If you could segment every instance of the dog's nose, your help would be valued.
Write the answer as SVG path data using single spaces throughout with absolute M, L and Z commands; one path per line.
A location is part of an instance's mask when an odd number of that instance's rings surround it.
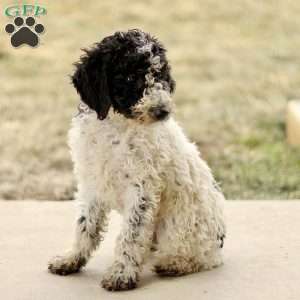
M 162 110 L 164 109 L 160 110 L 159 110 L 155 112 L 155 116 L 158 120 L 162 120 L 166 118 L 168 116 L 169 112 L 166 110 Z
M 163 108 L 159 108 L 161 109 L 156 109 L 152 111 L 152 116 L 157 120 L 163 120 L 169 115 L 169 111 Z

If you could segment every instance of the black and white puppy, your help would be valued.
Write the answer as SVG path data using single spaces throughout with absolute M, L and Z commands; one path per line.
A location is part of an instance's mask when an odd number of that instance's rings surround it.
M 180 128 L 171 116 L 172 106 L 171 95 L 175 87 L 164 47 L 155 38 L 136 29 L 125 32 L 118 32 L 104 39 L 89 50 L 85 50 L 85 54 L 76 65 L 76 71 L 71 79 L 81 98 L 79 113 L 73 120 L 69 136 L 69 140 L 78 186 L 76 197 L 80 207 L 74 245 L 71 251 L 62 256 L 54 257 L 49 264 L 49 270 L 53 273 L 65 275 L 79 271 L 86 263 L 103 238 L 108 214 L 111 209 L 117 210 L 123 217 L 123 223 L 116 245 L 113 264 L 105 273 L 102 280 L 102 286 L 109 290 L 125 290 L 135 288 L 143 266 L 152 252 L 154 271 L 159 275 L 178 276 L 216 267 L 222 263 L 221 250 L 225 233 L 222 204 L 225 199 L 217 186 L 208 166 L 201 158 L 194 144 L 190 143 Z

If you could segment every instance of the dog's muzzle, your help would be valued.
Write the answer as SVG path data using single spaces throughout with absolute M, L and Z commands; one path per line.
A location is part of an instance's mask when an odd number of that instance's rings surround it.
M 161 84 L 155 84 L 154 87 L 148 90 L 148 96 L 147 94 L 149 106 L 148 109 L 148 116 L 152 119 L 157 121 L 161 121 L 167 119 L 170 114 L 172 110 L 172 103 L 169 92 L 163 89 Z
M 143 121 L 162 121 L 167 119 L 172 111 L 173 104 L 171 99 L 170 94 L 167 90 L 164 90 L 162 84 L 158 83 L 154 83 L 152 87 L 145 90 L 143 97 L 139 103 L 134 107 L 133 111 L 137 118 Z

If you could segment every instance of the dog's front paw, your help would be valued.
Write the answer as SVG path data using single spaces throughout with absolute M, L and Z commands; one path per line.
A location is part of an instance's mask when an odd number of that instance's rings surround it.
M 131 266 L 126 266 L 122 263 L 118 262 L 115 262 L 106 272 L 101 282 L 102 287 L 106 289 L 106 290 L 113 291 L 130 290 L 136 288 L 138 280 L 138 274 L 136 269 Z
M 73 273 L 79 272 L 81 267 L 85 265 L 87 260 L 83 257 L 77 255 L 69 254 L 68 255 L 62 256 L 57 256 L 51 259 L 48 264 L 48 268 L 51 273 L 61 275 L 67 275 Z

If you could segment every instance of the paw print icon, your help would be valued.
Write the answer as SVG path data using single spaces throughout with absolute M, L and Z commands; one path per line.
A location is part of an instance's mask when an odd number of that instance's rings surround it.
M 18 47 L 24 44 L 29 45 L 27 46 L 35 47 L 38 45 L 39 41 L 39 35 L 43 33 L 45 29 L 43 25 L 38 23 L 37 25 L 36 22 L 34 18 L 32 17 L 28 17 L 25 19 L 21 17 L 16 17 L 14 20 L 13 24 L 11 23 L 7 24 L 5 28 L 6 32 L 11 35 L 11 45 L 14 47 Z

